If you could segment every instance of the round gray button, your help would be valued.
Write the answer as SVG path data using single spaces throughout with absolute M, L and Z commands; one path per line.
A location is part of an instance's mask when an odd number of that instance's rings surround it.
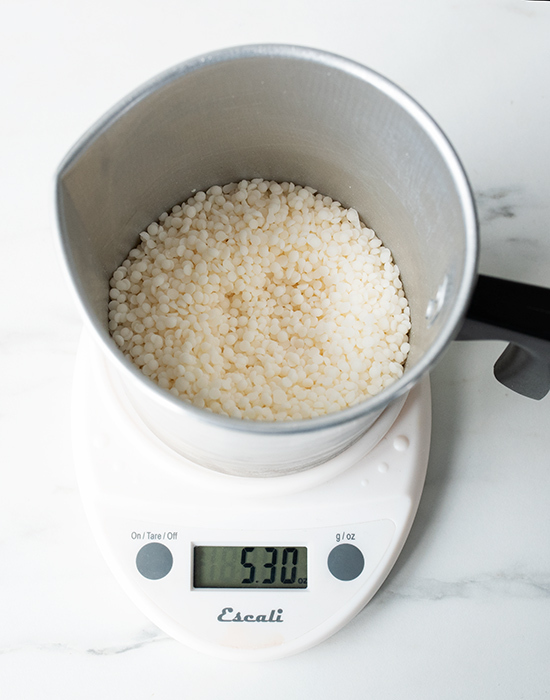
M 343 581 L 349 581 L 358 577 L 364 569 L 364 558 L 362 553 L 356 546 L 349 544 L 340 544 L 332 549 L 328 558 L 328 567 L 332 575 L 336 578 Z
M 146 578 L 154 580 L 162 578 L 168 574 L 172 568 L 173 560 L 172 554 L 168 547 L 158 542 L 153 542 L 145 545 L 139 550 L 136 559 L 136 565 L 139 572 Z

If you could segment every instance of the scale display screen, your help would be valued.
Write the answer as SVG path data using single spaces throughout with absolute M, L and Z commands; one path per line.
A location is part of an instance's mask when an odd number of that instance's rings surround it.
M 194 546 L 193 584 L 195 588 L 259 588 L 268 589 L 307 588 L 307 548 L 302 546 Z

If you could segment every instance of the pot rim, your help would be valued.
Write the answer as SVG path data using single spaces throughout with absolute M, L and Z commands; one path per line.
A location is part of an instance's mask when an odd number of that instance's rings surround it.
M 77 141 L 58 167 L 54 182 L 55 213 L 58 242 L 66 273 L 80 308 L 95 337 L 114 363 L 122 367 L 127 377 L 141 385 L 150 398 L 172 410 L 228 430 L 270 434 L 289 434 L 321 430 L 347 423 L 381 411 L 390 403 L 410 390 L 435 364 L 460 329 L 474 289 L 477 273 L 479 240 L 477 218 L 473 194 L 464 169 L 454 148 L 431 116 L 407 93 L 381 74 L 350 59 L 322 50 L 288 44 L 252 44 L 221 49 L 192 58 L 172 67 L 146 82 L 122 99 L 107 112 Z M 144 99 L 183 76 L 212 65 L 249 58 L 294 59 L 309 61 L 346 73 L 372 85 L 391 98 L 410 114 L 430 138 L 445 161 L 458 193 L 465 224 L 465 241 L 466 247 L 464 267 L 454 305 L 446 322 L 435 340 L 414 367 L 378 394 L 350 407 L 321 416 L 299 420 L 271 421 L 234 418 L 196 407 L 171 394 L 142 373 L 120 350 L 105 327 L 96 317 L 78 279 L 72 273 L 74 266 L 63 214 L 62 181 L 65 174 L 88 147 L 126 113 Z

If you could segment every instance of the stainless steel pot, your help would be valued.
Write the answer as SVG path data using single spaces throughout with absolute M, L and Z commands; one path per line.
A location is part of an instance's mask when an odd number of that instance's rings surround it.
M 62 162 L 57 177 L 56 202 L 60 238 L 66 264 L 86 320 L 109 361 L 114 365 L 135 408 L 152 431 L 179 453 L 205 466 L 235 474 L 271 476 L 312 467 L 338 454 L 368 430 L 387 407 L 392 406 L 429 370 L 461 328 L 476 281 L 478 242 L 475 208 L 467 178 L 454 151 L 435 123 L 407 94 L 373 71 L 343 58 L 307 48 L 269 45 L 234 48 L 195 58 L 164 73 L 123 100 L 85 135 Z M 377 396 L 338 413 L 304 421 L 257 422 L 228 418 L 195 408 L 159 388 L 124 357 L 110 336 L 107 327 L 109 278 L 137 241 L 139 232 L 165 210 L 189 197 L 194 190 L 255 177 L 307 184 L 355 209 L 391 250 L 399 267 L 412 311 L 411 350 L 403 377 Z

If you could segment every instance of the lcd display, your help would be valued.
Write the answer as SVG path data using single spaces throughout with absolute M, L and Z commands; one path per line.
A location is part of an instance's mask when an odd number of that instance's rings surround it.
M 194 546 L 193 584 L 195 588 L 259 588 L 268 589 L 307 588 L 307 548 L 302 546 Z

